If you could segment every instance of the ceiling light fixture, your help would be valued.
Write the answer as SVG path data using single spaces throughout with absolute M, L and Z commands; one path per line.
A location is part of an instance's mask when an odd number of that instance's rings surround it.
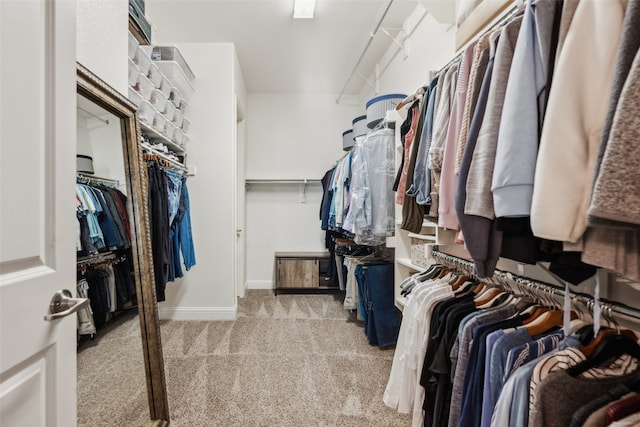
M 293 19 L 313 19 L 316 2 L 316 0 L 294 0 L 294 8 Z

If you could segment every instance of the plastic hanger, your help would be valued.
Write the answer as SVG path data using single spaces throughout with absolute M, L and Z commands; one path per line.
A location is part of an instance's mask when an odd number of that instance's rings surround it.
M 475 302 L 476 308 L 487 303 L 502 292 L 500 289 L 493 287 L 485 287 L 485 291 L 476 296 Z
M 527 325 L 526 328 L 530 336 L 535 336 L 540 335 L 548 331 L 557 326 L 562 326 L 563 322 L 563 311 L 557 310 L 550 310 L 540 315 L 537 319 Z
M 621 333 L 617 333 L 604 338 L 600 344 L 594 350 L 590 358 L 568 369 L 567 373 L 572 376 L 577 376 L 592 368 L 601 366 L 607 362 L 620 357 L 626 353 L 636 359 L 640 360 L 640 346 L 637 341 L 627 335 Z
M 587 358 L 592 357 L 600 345 L 610 337 L 617 334 L 625 335 L 637 342 L 638 338 L 633 331 L 629 330 L 620 330 L 619 332 L 613 329 L 602 329 L 594 339 L 588 344 L 579 349 Z

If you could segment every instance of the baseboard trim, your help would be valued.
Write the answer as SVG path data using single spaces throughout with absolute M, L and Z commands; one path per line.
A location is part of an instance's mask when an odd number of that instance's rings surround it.
M 208 320 L 236 320 L 237 314 L 237 307 L 192 307 L 170 308 L 159 308 L 159 318 L 162 320 L 178 320 L 182 321 L 189 320 L 199 321 Z
M 250 289 L 274 289 L 274 286 L 273 281 L 269 280 L 251 280 L 247 281 L 247 288 Z

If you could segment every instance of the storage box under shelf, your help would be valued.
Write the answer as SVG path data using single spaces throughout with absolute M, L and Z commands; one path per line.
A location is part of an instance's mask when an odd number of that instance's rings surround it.
M 410 255 L 411 263 L 423 267 L 427 267 L 433 263 L 432 252 L 434 241 L 419 238 L 411 237 L 411 244 Z
M 329 269 L 329 254 L 325 252 L 275 252 L 275 294 L 287 292 L 324 293 L 340 291 L 338 285 L 334 283 L 328 275 Z

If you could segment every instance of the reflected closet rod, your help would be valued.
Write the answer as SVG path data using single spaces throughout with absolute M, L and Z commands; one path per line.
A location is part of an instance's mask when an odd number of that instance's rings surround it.
M 87 175 L 82 173 L 77 173 L 76 179 L 80 182 L 85 183 L 90 183 L 105 184 L 109 186 L 114 186 L 116 187 L 120 185 L 118 180 Z
M 373 32 L 370 33 L 368 41 L 366 45 L 354 67 L 337 99 L 336 100 L 336 104 L 339 104 L 345 92 L 345 91 L 351 80 L 357 71 L 358 68 L 379 30 L 394 0 L 390 0 L 386 7 L 384 12 L 379 21 Z
M 517 283 L 528 285 L 532 289 L 538 287 L 546 291 L 552 292 L 559 297 L 564 297 L 565 293 L 564 289 L 552 284 L 517 275 L 504 271 L 496 269 L 493 276 L 495 278 L 514 281 Z M 474 265 L 472 261 L 439 251 L 434 249 L 432 253 L 433 258 L 439 263 L 465 274 L 472 274 Z M 600 303 L 603 308 L 612 312 L 636 319 L 640 319 L 640 310 L 628 306 L 617 302 L 613 302 L 605 299 L 600 299 Z M 572 297 L 577 299 L 587 306 L 591 306 L 595 303 L 592 296 L 585 294 L 572 292 Z

